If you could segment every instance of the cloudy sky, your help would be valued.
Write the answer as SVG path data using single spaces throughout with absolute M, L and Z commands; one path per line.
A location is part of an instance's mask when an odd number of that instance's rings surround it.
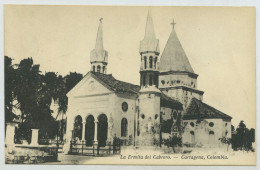
M 139 78 L 140 56 L 138 52 L 139 48 L 139 41 L 143 39 L 148 7 L 111 7 L 77 6 L 34 6 L 10 5 L 4 7 L 4 54 L 14 59 L 14 63 L 18 63 L 22 59 L 29 57 L 34 59 L 35 64 L 40 64 L 40 68 L 43 72 L 48 71 L 53 71 L 63 75 L 73 72 L 85 74 L 90 70 L 90 51 L 94 48 L 98 26 L 99 18 L 103 17 L 103 25 L 104 47 L 108 52 L 108 72 L 118 79 L 139 85 Z M 204 91 L 204 102 L 233 117 L 232 123 L 236 126 L 240 120 L 244 120 L 248 127 L 255 127 L 255 22 L 255 12 L 253 8 L 204 7 L 151 7 L 156 36 L 160 42 L 161 54 L 172 29 L 170 24 L 174 18 L 176 23 L 175 30 L 195 72 L 199 74 L 198 81 L 198 89 Z

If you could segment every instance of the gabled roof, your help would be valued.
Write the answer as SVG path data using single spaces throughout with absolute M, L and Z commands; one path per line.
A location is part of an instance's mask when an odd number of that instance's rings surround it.
M 192 99 L 185 113 L 184 114 L 183 118 L 184 120 L 195 119 L 210 119 L 214 118 L 227 119 L 232 119 L 232 117 L 210 106 L 195 98 L 192 98 Z
M 137 94 L 139 92 L 140 88 L 138 85 L 136 85 L 129 83 L 121 81 L 118 80 L 113 77 L 112 74 L 104 74 L 95 72 L 91 72 L 91 74 L 95 75 L 96 77 L 108 86 L 114 91 L 120 93 L 124 93 L 124 92 L 128 93 Z
M 168 40 L 161 57 L 159 66 L 160 72 L 176 71 L 183 72 L 187 72 L 194 73 L 194 72 L 187 57 L 174 29 L 175 28 L 173 28 Z

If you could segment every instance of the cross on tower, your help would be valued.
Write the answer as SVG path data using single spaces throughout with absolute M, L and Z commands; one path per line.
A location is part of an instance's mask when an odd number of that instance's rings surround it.
M 173 21 L 171 24 L 174 30 L 174 27 L 176 23 L 174 22 L 174 18 Z

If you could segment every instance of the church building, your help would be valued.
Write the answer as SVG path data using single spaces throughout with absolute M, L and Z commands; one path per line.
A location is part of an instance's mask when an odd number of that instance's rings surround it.
M 114 78 L 112 74 L 107 74 L 108 54 L 103 45 L 102 19 L 100 19 L 97 35 L 95 47 L 90 54 L 90 59 L 91 69 L 75 87 L 67 94 L 68 100 L 66 143 L 68 147 L 70 141 L 85 142 L 88 147 L 98 143 L 101 147 L 112 142 L 114 137 L 120 138 L 124 145 L 133 145 L 137 147 L 148 146 L 161 146 L 162 140 L 170 136 L 175 136 L 182 137 L 182 143 L 188 146 L 213 146 L 219 143 L 219 138 L 226 137 L 231 137 L 231 117 L 204 103 L 203 100 L 203 91 L 197 89 L 197 80 L 198 74 L 195 73 L 188 59 L 174 29 L 175 23 L 172 23 L 172 31 L 161 55 L 160 56 L 159 41 L 156 37 L 154 30 L 153 21 L 150 12 L 148 12 L 144 37 L 140 42 L 139 52 L 141 61 L 140 66 L 140 84 L 136 85 L 121 81 Z M 172 124 L 165 132 L 165 128 L 164 124 L 167 120 L 171 120 Z

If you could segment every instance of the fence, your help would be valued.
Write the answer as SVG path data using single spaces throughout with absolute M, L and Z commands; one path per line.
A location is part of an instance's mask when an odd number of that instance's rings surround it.
M 85 142 L 78 143 L 70 141 L 70 154 L 84 155 L 87 156 L 105 156 L 113 154 L 120 154 L 121 152 L 121 145 L 114 145 L 109 143 L 102 147 L 97 144 L 93 144 L 92 146 L 87 146 Z

